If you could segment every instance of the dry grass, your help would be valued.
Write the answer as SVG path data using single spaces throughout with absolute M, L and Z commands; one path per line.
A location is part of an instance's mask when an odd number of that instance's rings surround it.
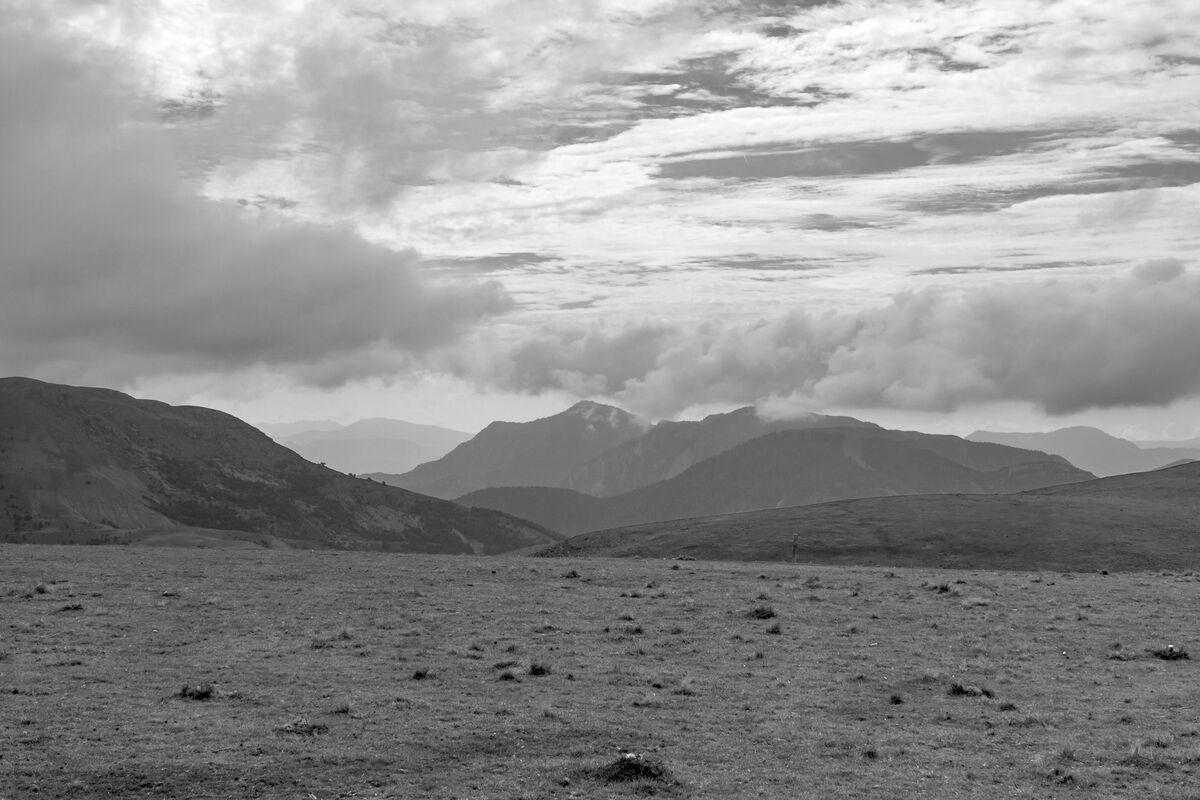
M 651 792 L 673 797 L 1049 797 L 1082 790 L 1090 797 L 1192 798 L 1200 779 L 1200 729 L 1185 711 L 1200 705 L 1196 660 L 1156 655 L 1193 644 L 1196 576 L 1156 574 L 1072 575 L 593 559 L 565 564 L 535 559 L 0 545 L 0 797 L 135 798 L 635 797 Z M 776 635 L 748 614 L 765 594 L 781 626 Z M 612 620 L 635 618 L 640 632 Z

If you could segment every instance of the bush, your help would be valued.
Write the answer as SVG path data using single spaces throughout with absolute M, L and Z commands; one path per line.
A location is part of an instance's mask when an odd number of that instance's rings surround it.
M 770 619 L 778 616 L 772 606 L 768 605 L 761 605 L 754 608 L 749 615 L 755 619 Z
M 179 697 L 185 700 L 196 701 L 207 701 L 213 698 L 215 691 L 213 685 L 208 683 L 192 686 L 186 685 L 179 691 Z

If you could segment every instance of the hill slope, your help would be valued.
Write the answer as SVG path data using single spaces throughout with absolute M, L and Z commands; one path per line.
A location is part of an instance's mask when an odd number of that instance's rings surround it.
M 770 433 L 789 430 L 836 427 L 864 427 L 878 429 L 876 425 L 845 417 L 835 417 L 813 414 L 794 419 L 771 421 L 760 418 L 753 407 L 746 407 L 724 414 L 715 414 L 698 421 L 666 421 L 656 424 L 643 435 L 617 445 L 572 471 L 562 482 L 561 486 L 599 497 L 609 497 L 638 489 L 674 477 L 694 465 L 743 443 Z
M 1124 475 L 1006 495 L 937 495 L 863 499 L 638 526 L 582 534 L 542 551 L 541 555 L 662 557 L 686 555 L 706 559 L 772 560 L 826 563 L 984 569 L 1052 570 L 1120 570 L 1193 569 L 1200 566 L 1200 462 L 1151 472 Z
M 21 378 L 0 378 L 0 531 L 18 532 L 35 541 L 40 531 L 216 529 L 277 538 L 310 546 L 383 549 L 428 552 L 501 552 L 559 538 L 550 531 L 503 514 L 473 510 L 365 480 L 355 479 L 308 462 L 237 418 L 210 409 L 172 406 L 103 389 L 67 387 Z
M 390 484 L 437 497 L 449 499 L 478 489 L 495 486 L 557 485 L 567 473 L 614 446 L 642 434 L 646 429 L 636 417 L 619 408 L 584 401 L 559 414 L 525 423 L 494 422 L 438 460 L 423 464 L 403 475 L 377 474 L 372 476 Z
M 1157 469 L 1185 458 L 1200 458 L 1200 449 L 1189 449 L 1185 447 L 1141 447 L 1127 440 L 1112 436 L 1096 428 L 1077 426 L 1044 433 L 1007 433 L 976 431 L 967 437 L 970 441 L 995 443 L 1060 455 L 1080 468 L 1102 477 Z
M 625 494 L 601 499 L 549 488 L 494 489 L 466 494 L 457 500 L 465 505 L 497 509 L 545 524 L 567 534 L 616 526 L 875 496 L 956 492 L 1001 493 L 1092 478 L 1059 458 L 997 445 L 968 442 L 959 438 L 865 427 L 783 431 L 754 439 L 696 464 L 673 478 Z

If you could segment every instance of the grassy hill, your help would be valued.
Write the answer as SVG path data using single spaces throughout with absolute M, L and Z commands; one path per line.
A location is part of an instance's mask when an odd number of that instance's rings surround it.
M 561 486 L 598 497 L 616 496 L 672 478 L 699 463 L 744 443 L 775 432 L 790 430 L 820 428 L 861 427 L 879 430 L 879 426 L 847 417 L 812 414 L 786 420 L 763 420 L 753 407 L 744 407 L 728 413 L 710 415 L 699 421 L 660 421 L 642 435 L 614 446 L 585 464 L 576 468 L 563 479 Z
M 986 569 L 1123 570 L 1200 569 L 1200 462 L 1150 472 L 1125 475 L 1007 495 L 929 495 L 863 499 L 651 524 L 580 534 L 541 552 L 544 556 L 690 556 L 698 558 L 810 562 L 818 563 Z
M 499 512 L 470 509 L 378 483 L 353 478 L 308 462 L 246 423 L 218 411 L 136 399 L 111 390 L 62 386 L 21 378 L 0 379 L 0 533 L 9 541 L 121 541 L 145 536 L 140 532 L 191 531 L 184 538 L 230 539 L 204 531 L 235 532 L 243 539 L 264 544 L 282 541 L 305 547 L 363 548 L 446 553 L 495 553 L 557 540 L 556 533 Z
M 600 499 L 555 488 L 488 489 L 458 498 L 465 505 L 502 510 L 569 534 L 609 527 L 864 497 L 948 492 L 999 493 L 1092 478 L 1060 458 L 998 445 L 969 442 L 959 438 L 857 426 L 784 431 L 756 438 L 696 464 L 675 477 L 625 494 Z

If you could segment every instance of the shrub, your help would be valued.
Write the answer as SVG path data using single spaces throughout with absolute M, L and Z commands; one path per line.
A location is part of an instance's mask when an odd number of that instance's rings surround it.
M 210 684 L 205 683 L 193 686 L 187 684 L 180 690 L 179 695 L 181 699 L 193 701 L 207 701 L 213 698 L 215 692 L 214 687 Z
M 1159 649 L 1151 649 L 1149 652 L 1156 657 L 1163 660 L 1185 660 L 1191 658 L 1185 649 L 1177 648 L 1173 645 L 1168 645 Z
M 768 619 L 775 618 L 777 615 L 772 606 L 768 605 L 761 605 L 754 608 L 749 615 L 755 619 Z
M 678 784 L 670 771 L 662 762 L 640 754 L 625 753 L 621 757 L 607 765 L 592 771 L 592 776 L 606 784 L 634 782 L 656 784 Z

